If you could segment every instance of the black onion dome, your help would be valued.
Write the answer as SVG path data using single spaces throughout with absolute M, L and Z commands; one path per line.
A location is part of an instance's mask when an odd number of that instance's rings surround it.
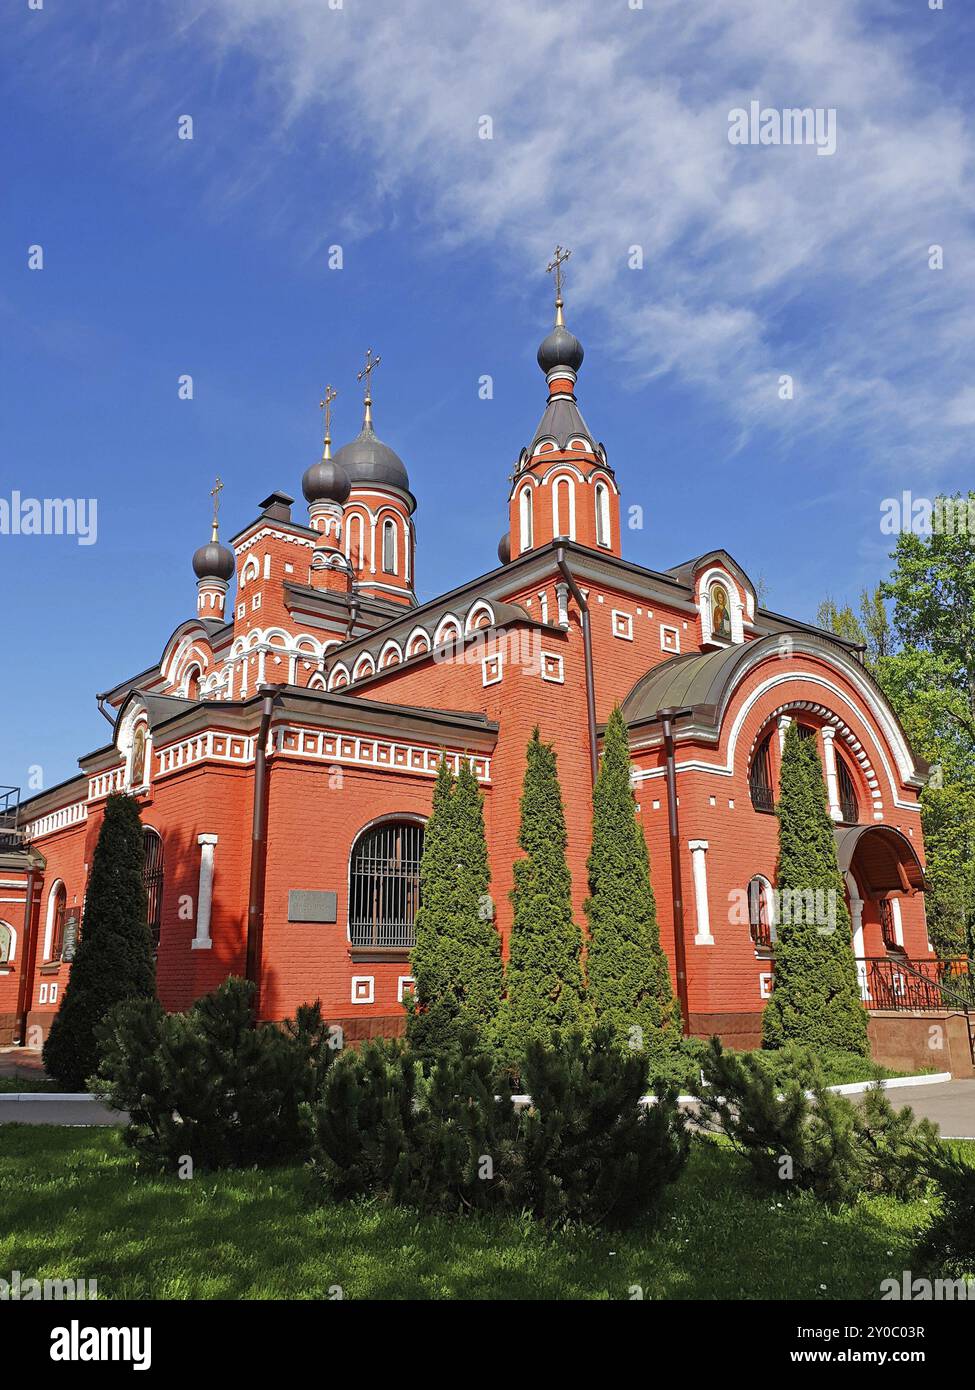
M 377 437 L 371 425 L 366 423 L 358 436 L 337 451 L 334 462 L 345 470 L 353 486 L 374 484 L 389 485 L 409 493 L 409 478 L 404 464 L 397 454 Z
M 235 571 L 236 564 L 233 552 L 227 547 L 216 541 L 212 541 L 198 548 L 193 555 L 192 564 L 198 579 L 214 578 L 229 581 Z
M 304 496 L 310 504 L 319 501 L 331 501 L 342 505 L 347 499 L 351 490 L 351 482 L 347 470 L 335 460 L 323 458 L 306 470 L 302 478 L 302 488 Z
M 542 342 L 538 350 L 537 359 L 540 369 L 547 374 L 556 366 L 565 366 L 577 373 L 584 358 L 584 350 L 579 340 L 563 325 L 557 325 Z
M 500 540 L 497 549 L 498 557 L 502 565 L 507 565 L 510 561 L 511 557 L 510 536 L 510 531 L 504 534 Z

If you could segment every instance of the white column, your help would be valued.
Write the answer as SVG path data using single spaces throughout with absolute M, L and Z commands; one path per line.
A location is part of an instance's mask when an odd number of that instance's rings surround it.
M 836 732 L 834 726 L 826 725 L 821 730 L 824 767 L 827 786 L 830 815 L 834 821 L 840 822 L 842 818 L 842 813 L 839 802 L 838 775 L 834 742 Z
M 192 949 L 211 949 L 210 926 L 212 903 L 214 860 L 214 847 L 218 842 L 218 836 L 214 834 L 200 834 L 197 839 L 201 849 L 195 936 L 191 944 Z
M 890 901 L 894 934 L 896 944 L 902 948 L 904 947 L 904 938 L 900 902 L 899 897 L 891 897 Z
M 692 857 L 692 871 L 695 901 L 696 926 L 695 945 L 713 945 L 714 941 L 710 928 L 706 859 L 706 855 L 709 845 L 706 840 L 696 840 L 688 842 Z
M 863 902 L 857 892 L 855 881 L 847 874 L 847 883 L 849 891 L 852 932 L 852 941 L 853 953 L 857 960 L 857 970 L 860 987 L 861 997 L 866 1003 L 870 999 L 868 984 L 868 968 L 863 959 L 864 955 L 863 924 Z
M 784 744 L 787 731 L 789 725 L 792 721 L 791 716 L 783 715 L 778 719 L 778 730 L 780 755 L 784 749 Z

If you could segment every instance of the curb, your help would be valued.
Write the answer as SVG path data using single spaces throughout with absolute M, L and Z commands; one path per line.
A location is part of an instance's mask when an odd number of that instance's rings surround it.
M 97 1102 L 107 1106 L 107 1102 L 93 1093 L 15 1092 L 0 1094 L 0 1104 L 7 1102 Z M 888 1090 L 906 1087 L 939 1084 L 952 1080 L 950 1071 L 923 1075 L 888 1078 L 881 1081 L 881 1089 Z M 876 1084 L 873 1080 L 832 1086 L 825 1089 L 835 1093 L 848 1095 L 864 1093 Z M 698 1103 L 700 1098 L 695 1095 L 678 1095 L 678 1104 L 689 1104 Z M 515 1095 L 511 1099 L 516 1106 L 529 1105 L 531 1097 L 527 1095 Z M 647 1105 L 656 1103 L 656 1096 L 642 1096 L 642 1103 Z
M 64 1102 L 83 1102 L 100 1101 L 100 1097 L 92 1093 L 15 1092 L 0 1094 L 0 1103 L 7 1102 L 35 1101 Z

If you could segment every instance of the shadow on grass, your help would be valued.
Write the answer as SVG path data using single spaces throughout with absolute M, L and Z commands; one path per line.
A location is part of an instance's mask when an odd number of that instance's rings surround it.
M 0 1271 L 19 1269 L 25 1277 L 95 1278 L 102 1298 L 257 1298 L 324 1299 L 334 1295 L 364 1299 L 626 1299 L 636 1295 L 657 1299 L 877 1299 L 881 1280 L 910 1267 L 910 1249 L 929 1207 L 870 1197 L 834 1214 L 809 1197 L 757 1193 L 744 1162 L 725 1146 L 698 1140 L 686 1173 L 668 1195 L 656 1229 L 640 1228 L 618 1235 L 578 1228 L 549 1235 L 533 1222 L 514 1218 L 428 1218 L 371 1203 L 316 1207 L 310 1179 L 302 1169 L 224 1173 L 185 1180 L 141 1174 L 118 1132 L 9 1125 L 0 1130 L 0 1185 L 6 1210 L 0 1241 Z

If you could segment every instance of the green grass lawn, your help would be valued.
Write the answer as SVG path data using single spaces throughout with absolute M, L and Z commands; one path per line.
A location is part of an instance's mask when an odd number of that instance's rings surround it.
M 19 1077 L 0 1076 L 0 1094 L 54 1092 L 58 1089 L 55 1084 L 40 1074 L 36 1077 Z
M 315 1208 L 303 1170 L 227 1173 L 184 1181 L 140 1175 L 117 1130 L 5 1125 L 0 1127 L 0 1276 L 17 1269 L 25 1277 L 96 1278 L 101 1298 L 323 1298 L 337 1284 L 346 1298 L 627 1299 L 634 1284 L 655 1299 L 876 1299 L 881 1280 L 910 1267 L 911 1242 L 930 1211 L 924 1202 L 904 1206 L 887 1199 L 863 1199 L 853 1208 L 833 1215 L 807 1195 L 779 1199 L 755 1193 L 744 1165 L 729 1148 L 698 1141 L 688 1169 L 669 1195 L 658 1230 L 635 1230 L 622 1237 L 579 1229 L 549 1236 L 532 1222 L 513 1219 L 432 1219 L 371 1204 Z

